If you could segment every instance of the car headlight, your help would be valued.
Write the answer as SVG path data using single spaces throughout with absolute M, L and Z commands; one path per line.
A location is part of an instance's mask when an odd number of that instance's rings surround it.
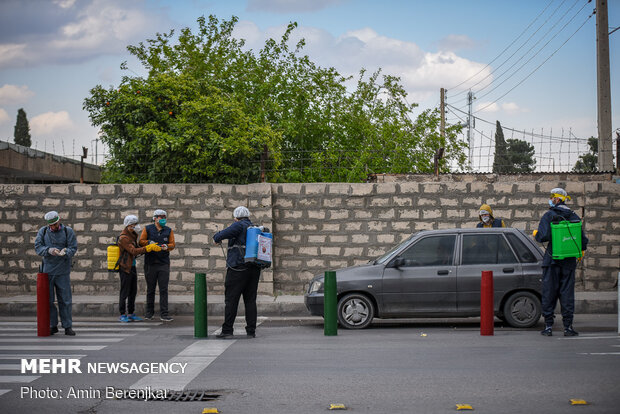
M 309 294 L 315 293 L 319 291 L 322 288 L 323 284 L 323 279 L 317 279 L 312 282 L 309 289 Z

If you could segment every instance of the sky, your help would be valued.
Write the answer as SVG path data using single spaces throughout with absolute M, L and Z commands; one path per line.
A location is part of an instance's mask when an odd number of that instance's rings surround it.
M 399 0 L 146 0 L 0 0 L 0 140 L 12 142 L 18 108 L 27 112 L 34 148 L 68 156 L 81 154 L 82 145 L 89 149 L 89 162 L 102 162 L 104 149 L 82 106 L 91 89 L 99 84 L 106 88 L 118 85 L 123 75 L 147 75 L 144 69 L 129 53 L 126 48 L 174 29 L 177 34 L 186 27 L 196 30 L 198 17 L 212 14 L 222 21 L 238 16 L 235 36 L 246 40 L 246 46 L 257 52 L 268 38 L 279 39 L 289 22 L 299 23 L 292 40 L 306 39 L 305 53 L 320 66 L 335 68 L 344 75 L 356 76 L 362 68 L 400 77 L 410 103 L 419 103 L 418 111 L 439 106 L 441 87 L 447 89 L 448 123 L 465 122 L 468 110 L 467 92 L 473 92 L 472 110 L 477 118 L 471 138 L 481 147 L 494 133 L 496 120 L 501 121 L 506 137 L 537 139 L 530 134 L 584 140 L 597 134 L 596 53 L 596 18 L 592 14 L 596 3 L 585 0 L 527 0 L 511 1 L 481 0 Z M 620 34 L 619 30 L 610 35 L 612 127 L 615 132 L 620 126 Z M 620 25 L 620 0 L 609 0 L 608 7 L 610 31 Z M 119 69 L 123 61 L 127 62 L 130 73 Z M 553 151 L 557 142 L 550 138 L 548 151 Z

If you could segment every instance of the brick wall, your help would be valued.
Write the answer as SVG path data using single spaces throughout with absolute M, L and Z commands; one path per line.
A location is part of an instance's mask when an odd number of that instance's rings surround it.
M 531 232 L 547 208 L 547 195 L 552 187 L 565 187 L 573 199 L 568 205 L 584 218 L 590 245 L 584 264 L 577 272 L 577 289 L 584 291 L 612 290 L 616 279 L 620 254 L 620 185 L 613 183 L 607 175 L 565 175 L 500 176 L 486 175 L 429 177 L 414 176 L 405 181 L 364 184 L 342 184 L 338 183 L 222 185 L 199 184 L 47 185 L 0 185 L 0 246 L 2 253 L 0 275 L 0 295 L 5 296 L 33 292 L 36 287 L 36 274 L 40 260 L 33 248 L 36 232 L 43 224 L 45 211 L 58 210 L 65 223 L 77 230 L 79 248 L 72 273 L 73 291 L 78 294 L 112 294 L 118 291 L 117 274 L 106 271 L 106 247 L 122 230 L 124 215 L 136 213 L 144 226 L 155 208 L 167 209 L 169 224 L 174 230 L 178 248 L 171 253 L 171 277 L 170 290 L 172 294 L 193 294 L 194 273 L 207 273 L 209 291 L 222 294 L 225 263 L 222 249 L 210 243 L 212 233 L 231 224 L 232 209 L 238 205 L 248 205 L 253 221 L 271 228 L 274 233 L 274 266 L 263 273 L 259 290 L 264 294 L 302 294 L 311 276 L 325 270 L 362 263 L 381 254 L 413 232 L 428 229 L 471 227 L 477 223 L 477 210 L 482 203 L 492 204 L 496 217 L 504 218 L 508 225 Z M 140 289 L 144 290 L 142 259 L 138 259 Z

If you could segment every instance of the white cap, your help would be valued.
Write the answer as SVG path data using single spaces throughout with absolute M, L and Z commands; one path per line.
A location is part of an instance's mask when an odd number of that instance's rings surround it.
M 137 224 L 138 222 L 139 221 L 137 216 L 133 215 L 129 215 L 125 217 L 124 222 L 124 227 L 126 227 L 130 225 Z
M 234 209 L 233 216 L 235 218 L 242 218 L 251 216 L 249 211 L 246 207 L 242 206 L 240 206 Z
M 48 224 L 54 224 L 59 221 L 59 214 L 55 211 L 51 211 L 47 213 L 46 213 L 44 217 L 44 218 Z
M 163 216 L 162 215 L 167 217 L 167 212 L 161 209 L 156 209 L 153 214 L 153 217 L 159 216 Z

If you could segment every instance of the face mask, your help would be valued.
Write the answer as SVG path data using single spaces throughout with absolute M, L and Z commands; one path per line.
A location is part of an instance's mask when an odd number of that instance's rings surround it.
M 482 220 L 484 223 L 488 223 L 490 220 L 490 216 L 486 215 L 484 216 L 482 216 Z
M 548 200 L 548 203 L 550 207 L 554 207 L 555 206 L 552 200 L 550 200 L 552 199 Z
M 159 219 L 158 223 L 162 226 L 165 226 L 167 222 L 168 221 L 164 218 L 165 219 Z
M 134 228 L 134 230 L 136 233 L 140 233 L 142 229 L 140 225 L 138 224 L 136 224 Z

